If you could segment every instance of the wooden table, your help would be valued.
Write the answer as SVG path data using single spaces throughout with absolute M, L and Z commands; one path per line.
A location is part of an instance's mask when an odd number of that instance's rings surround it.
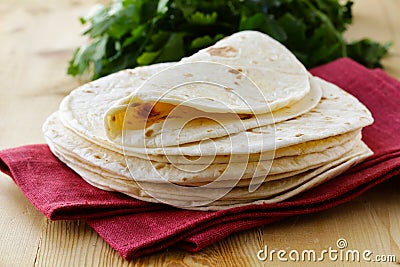
M 316 214 L 293 217 L 282 222 L 235 234 L 199 253 L 192 254 L 175 249 L 140 258 L 131 262 L 125 261 L 90 228 L 85 223 L 78 221 L 49 221 L 30 204 L 9 177 L 0 174 L 0 266 L 141 266 L 165 264 L 169 266 L 205 266 L 212 265 L 235 266 L 254 266 L 263 265 L 256 257 L 257 252 L 266 245 L 271 249 L 301 250 L 306 249 L 321 250 L 330 246 L 335 247 L 338 238 L 346 238 L 350 248 L 362 250 L 368 249 L 377 254 L 394 254 L 400 262 L 400 179 L 388 181 L 347 204 Z M 25 0 L 1 0 L 0 5 L 0 85 L 0 149 L 32 143 L 44 143 L 41 128 L 42 123 L 49 114 L 56 110 L 60 101 L 67 93 L 78 85 L 80 81 L 65 74 L 68 61 L 74 49 L 84 41 L 79 35 L 83 30 L 78 21 L 78 17 L 86 12 L 96 1 L 67 0 L 55 1 Z M 394 45 L 389 56 L 384 61 L 385 69 L 395 77 L 400 78 L 400 0 L 357 0 L 354 9 L 354 23 L 347 33 L 349 39 L 368 36 L 380 41 L 394 40 Z M 335 262 L 336 266 L 348 266 L 347 262 Z M 280 263 L 275 261 L 264 263 L 272 266 Z M 355 263 L 354 266 L 362 266 L 362 263 Z

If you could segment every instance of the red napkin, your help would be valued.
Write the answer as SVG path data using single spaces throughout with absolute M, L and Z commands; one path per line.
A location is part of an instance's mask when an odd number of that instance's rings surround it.
M 349 59 L 341 59 L 329 64 L 313 69 L 313 74 L 337 84 L 355 96 L 370 109 L 376 122 L 363 130 L 363 139 L 375 153 L 372 157 L 348 171 L 344 174 L 302 194 L 280 203 L 265 205 L 251 205 L 214 212 L 207 212 L 182 210 L 159 204 L 152 204 L 139 201 L 118 193 L 105 192 L 89 185 L 51 154 L 47 145 L 33 145 L 0 151 L 0 169 L 12 177 L 30 201 L 50 219 L 84 219 L 107 242 L 125 258 L 128 259 L 155 252 L 175 245 L 189 251 L 197 251 L 235 232 L 270 223 L 294 215 L 311 213 L 327 209 L 349 201 L 374 186 L 400 173 L 400 83 L 380 70 L 369 70 Z

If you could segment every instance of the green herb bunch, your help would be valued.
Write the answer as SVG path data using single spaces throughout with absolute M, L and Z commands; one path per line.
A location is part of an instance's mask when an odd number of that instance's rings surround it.
M 162 62 L 176 61 L 214 43 L 224 37 L 242 30 L 256 30 L 266 33 L 280 42 L 293 52 L 302 63 L 308 68 L 328 62 L 340 57 L 348 56 L 369 67 L 380 67 L 380 59 L 388 52 L 389 44 L 380 44 L 368 39 L 347 43 L 343 36 L 346 26 L 352 22 L 351 1 L 342 4 L 340 0 L 170 0 L 115 0 L 108 5 L 97 4 L 80 22 L 90 25 L 84 34 L 90 37 L 90 43 L 77 49 L 69 65 L 68 74 L 75 76 L 88 72 L 96 79 L 122 69 Z

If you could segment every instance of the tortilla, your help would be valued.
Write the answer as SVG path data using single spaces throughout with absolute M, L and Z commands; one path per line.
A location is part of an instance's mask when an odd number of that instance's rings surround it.
M 164 155 L 160 154 L 158 155 L 134 153 L 134 152 L 127 153 L 127 155 L 162 163 L 187 164 L 199 164 L 203 165 L 213 163 L 211 164 L 222 163 L 237 163 L 245 161 L 253 162 L 267 160 L 288 156 L 293 156 L 323 151 L 329 148 L 342 144 L 347 141 L 352 140 L 362 131 L 358 129 L 353 131 L 336 136 L 329 137 L 324 139 L 309 141 L 291 146 L 278 149 L 273 153 L 272 152 L 266 153 L 257 153 L 248 155 L 244 154 L 217 155 L 211 156 L 198 156 L 176 155 Z M 115 152 L 121 152 L 120 150 Z
M 201 189 L 201 195 L 194 196 L 193 192 L 182 186 L 178 192 L 176 188 L 169 189 L 170 184 L 153 184 L 145 186 L 145 190 L 133 180 L 125 180 L 112 174 L 105 172 L 100 168 L 80 163 L 79 159 L 72 157 L 66 153 L 60 153 L 51 142 L 49 144 L 54 154 L 56 155 L 85 179 L 89 183 L 96 187 L 110 191 L 118 191 L 144 201 L 159 203 L 165 203 L 176 206 L 181 208 L 199 210 L 219 210 L 229 207 L 250 204 L 273 203 L 284 200 L 318 185 L 345 171 L 349 168 L 372 154 L 365 144 L 360 141 L 356 146 L 354 150 L 350 151 L 343 157 L 321 167 L 287 178 L 264 183 L 258 190 L 252 193 L 248 192 L 247 188 L 234 188 L 218 200 L 208 203 L 213 197 L 215 193 L 207 189 Z M 206 206 L 200 206 L 205 203 L 209 204 Z
M 317 105 L 321 97 L 321 90 L 318 83 L 313 83 L 310 90 L 306 96 L 292 105 L 273 112 L 254 116 L 243 116 L 235 114 L 218 114 L 203 112 L 180 104 L 166 120 L 160 120 L 149 125 L 145 128 L 142 121 L 130 122 L 139 129 L 124 129 L 125 143 L 130 146 L 145 147 L 158 147 L 161 142 L 166 146 L 175 145 L 197 141 L 207 138 L 214 138 L 238 132 L 263 125 L 270 124 L 290 119 L 305 113 Z M 87 84 L 75 90 L 63 100 L 60 106 L 60 116 L 64 124 L 81 135 L 94 141 L 105 144 L 109 143 L 103 129 L 93 129 L 98 127 L 103 128 L 103 123 L 104 114 L 108 112 L 126 109 L 126 105 L 119 107 L 118 100 L 136 89 L 135 85 L 139 86 L 152 75 L 172 64 L 165 63 L 117 73 Z M 120 133 L 115 138 L 114 143 L 122 144 L 122 137 Z M 112 115 L 106 115 L 110 123 Z M 109 124 L 104 127 L 117 128 Z
M 245 179 L 301 170 L 308 168 L 310 169 L 321 164 L 329 162 L 340 157 L 352 149 L 354 145 L 359 138 L 350 140 L 340 145 L 325 149 L 324 151 L 294 156 L 283 157 L 272 160 L 253 162 L 246 162 L 222 164 L 198 165 L 178 165 L 166 163 L 156 163 L 131 156 L 127 157 L 101 147 L 82 138 L 66 128 L 61 124 L 58 118 L 58 114 L 54 114 L 48 118 L 43 128 L 46 137 L 52 142 L 59 146 L 64 148 L 65 151 L 76 154 L 78 158 L 86 159 L 90 165 L 99 166 L 103 169 L 116 173 L 121 176 L 128 178 L 132 177 L 137 182 L 147 182 L 162 183 L 167 182 L 183 184 L 189 183 L 209 182 L 227 180 L 236 182 L 241 179 Z
M 143 90 L 136 91 L 121 103 L 129 103 L 131 98 L 141 103 L 157 101 L 161 95 L 165 95 L 161 102 L 175 105 L 190 99 L 185 105 L 207 112 L 218 113 L 259 114 L 277 110 L 290 105 L 304 97 L 310 89 L 307 70 L 287 48 L 269 36 L 255 31 L 242 31 L 225 38 L 214 45 L 202 50 L 187 58 L 182 59 L 179 63 L 172 67 L 166 69 L 141 86 Z M 208 83 L 193 83 L 187 87 L 174 87 L 178 85 L 194 81 L 204 81 Z M 244 75 L 258 86 L 252 86 L 245 81 Z M 223 85 L 212 87 L 210 83 Z M 175 88 L 166 94 L 165 90 Z M 220 105 L 222 98 L 224 105 Z M 267 110 L 266 103 L 270 104 Z

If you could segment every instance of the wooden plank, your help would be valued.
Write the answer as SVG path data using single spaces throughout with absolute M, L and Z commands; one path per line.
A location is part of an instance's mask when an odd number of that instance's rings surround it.
M 46 224 L 38 253 L 37 262 L 38 266 L 45 266 L 50 263 L 55 266 L 79 266 L 83 264 L 87 266 L 96 266 L 100 263 L 104 266 L 217 266 L 221 263 L 226 266 L 279 266 L 278 260 L 261 262 L 257 258 L 257 252 L 266 245 L 271 249 L 297 250 L 312 249 L 320 251 L 329 247 L 336 248 L 336 241 L 340 238 L 345 238 L 348 243 L 348 248 L 362 251 L 369 248 L 375 255 L 395 255 L 400 260 L 400 239 L 399 230 L 400 214 L 398 210 L 400 203 L 398 188 L 400 188 L 400 181 L 393 180 L 377 187 L 361 197 L 347 204 L 319 213 L 293 217 L 278 223 L 235 234 L 209 247 L 198 253 L 187 253 L 177 249 L 173 249 L 136 259 L 130 262 L 124 261 L 121 257 L 99 238 L 95 232 L 80 222 L 50 222 Z M 332 262 L 327 259 L 322 262 L 307 262 L 307 266 L 332 265 Z M 348 262 L 335 262 L 335 266 L 349 266 Z M 361 262 L 353 262 L 350 266 L 366 266 Z M 385 191 L 385 199 L 381 196 Z M 380 266 L 377 262 L 373 266 Z
M 384 58 L 382 62 L 386 71 L 393 76 L 400 79 L 400 68 L 399 64 L 400 60 L 400 32 L 399 28 L 400 22 L 400 16 L 398 15 L 400 11 L 400 2 L 397 0 L 384 0 L 380 1 L 368 0 L 357 0 L 359 1 L 354 1 L 353 24 L 349 26 L 345 36 L 348 40 L 354 40 L 368 37 L 372 39 L 383 43 L 385 42 L 392 41 L 393 45 L 389 51 L 389 55 Z
M 0 227 L 1 231 L 0 238 L 0 266 L 33 266 L 36 255 L 36 247 L 39 242 L 41 225 L 45 220 L 42 214 L 39 213 L 26 198 L 10 178 L 1 173 L 0 174 Z
M 41 126 L 47 115 L 56 110 L 59 102 L 66 93 L 77 85 L 79 81 L 65 75 L 67 63 L 75 47 L 83 42 L 78 33 L 82 31 L 77 18 L 96 1 L 87 1 L 77 6 L 75 1 L 61 1 L 53 2 L 36 0 L 26 1 L 5 0 L 0 2 L 0 34 L 2 41 L 0 48 L 0 130 L 0 149 L 31 143 L 40 143 L 44 142 Z M 34 208 L 9 177 L 0 173 L 0 266 L 33 266 L 37 252 L 40 238 L 42 224 L 46 221 L 45 217 Z
M 35 264 L 35 266 L 104 266 L 104 263 L 107 263 L 112 255 L 122 262 L 121 257 L 118 257 L 114 251 L 93 231 L 83 222 L 77 221 L 56 221 L 54 222 L 47 220 L 42 229 L 41 238 Z

